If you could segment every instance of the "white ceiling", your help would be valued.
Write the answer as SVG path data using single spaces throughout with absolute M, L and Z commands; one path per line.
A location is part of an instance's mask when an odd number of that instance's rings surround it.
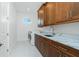
M 13 3 L 15 8 L 16 12 L 25 13 L 29 13 L 36 12 L 44 2 L 15 2 Z

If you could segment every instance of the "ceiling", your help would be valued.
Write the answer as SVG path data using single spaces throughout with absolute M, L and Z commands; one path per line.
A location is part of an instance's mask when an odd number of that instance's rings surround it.
M 23 13 L 29 13 L 36 12 L 44 2 L 14 2 L 13 4 L 15 8 L 16 12 Z

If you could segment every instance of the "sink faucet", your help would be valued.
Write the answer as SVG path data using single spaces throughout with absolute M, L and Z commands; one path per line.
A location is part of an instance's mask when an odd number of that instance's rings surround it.
M 54 29 L 54 25 L 52 26 L 50 26 L 51 32 L 52 30 L 52 35 L 55 35 Z

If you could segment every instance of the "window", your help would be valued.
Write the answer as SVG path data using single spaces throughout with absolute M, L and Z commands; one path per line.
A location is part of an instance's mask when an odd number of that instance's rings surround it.
M 23 20 L 23 24 L 25 25 L 29 25 L 33 22 L 27 17 L 26 16 Z

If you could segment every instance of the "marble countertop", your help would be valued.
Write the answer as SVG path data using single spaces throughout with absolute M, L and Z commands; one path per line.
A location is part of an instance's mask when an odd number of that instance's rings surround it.
M 67 35 L 63 35 L 59 36 L 61 35 L 56 35 L 52 37 L 48 37 L 43 34 L 39 32 L 34 32 L 34 33 L 44 37 L 49 39 L 63 44 L 69 46 L 78 50 L 79 50 L 79 38 L 76 37 L 76 38 L 72 36 Z M 79 37 L 79 36 L 78 35 L 78 37 Z

